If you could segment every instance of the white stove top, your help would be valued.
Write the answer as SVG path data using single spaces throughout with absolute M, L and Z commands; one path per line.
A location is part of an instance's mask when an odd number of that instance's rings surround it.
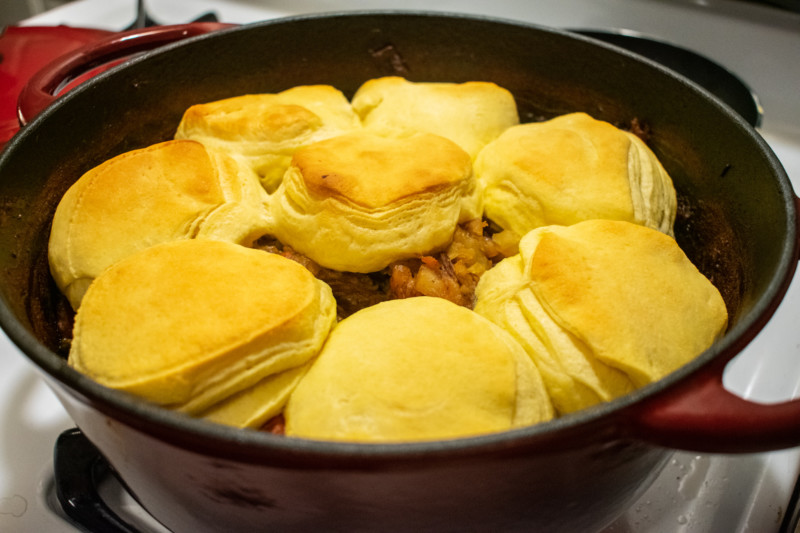
M 434 8 L 429 0 L 403 0 L 402 9 L 475 13 L 565 28 L 629 29 L 695 50 L 715 60 L 742 77 L 759 97 L 765 113 L 760 131 L 786 168 L 797 192 L 800 187 L 800 14 L 734 0 L 439 0 Z M 735 456 L 701 455 L 678 452 L 648 492 L 604 533 L 675 532 L 697 533 L 778 531 L 800 468 L 800 448 L 773 453 Z M 30 363 L 0 332 L 0 531 L 8 533 L 43 531 L 58 533 L 79 530 L 64 518 L 53 495 L 52 448 L 58 435 L 73 424 Z M 729 389 L 755 401 L 779 401 L 800 396 L 800 281 L 793 282 L 781 306 L 765 329 L 728 367 L 724 380 Z M 151 0 L 146 4 L 153 19 L 165 24 L 186 22 L 212 9 L 222 22 L 243 23 L 295 14 L 353 9 L 397 9 L 397 3 L 385 1 L 289 0 Z M 120 30 L 134 21 L 134 0 L 78 0 L 23 22 L 28 25 L 66 25 Z M 163 531 L 158 524 L 141 515 L 133 500 L 111 481 L 102 491 L 119 511 L 130 514 L 144 531 Z

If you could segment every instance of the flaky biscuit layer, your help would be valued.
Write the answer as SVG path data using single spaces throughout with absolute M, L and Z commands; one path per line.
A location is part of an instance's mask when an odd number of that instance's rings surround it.
M 481 215 L 480 197 L 473 175 L 469 156 L 455 144 L 440 136 L 422 133 L 399 139 L 381 137 L 365 132 L 357 132 L 322 141 L 298 151 L 278 190 L 270 199 L 270 210 L 275 220 L 274 236 L 321 265 L 335 270 L 366 273 L 377 271 L 397 260 L 429 253 L 450 243 L 458 223 Z
M 352 106 L 366 128 L 376 133 L 387 136 L 406 136 L 416 132 L 433 133 L 452 140 L 474 158 L 482 148 L 508 128 L 520 122 L 514 96 L 507 90 L 493 83 L 476 81 L 461 83 L 413 82 L 400 77 L 390 76 L 368 80 L 355 93 L 352 100 Z
M 672 237 L 647 227 L 623 221 L 591 220 L 568 226 L 547 226 L 531 231 L 520 241 L 520 254 L 504 260 L 482 277 L 477 287 L 475 311 L 509 331 L 526 349 L 538 366 L 557 410 L 563 414 L 613 399 L 659 379 L 687 363 L 706 349 L 724 332 L 727 325 L 727 310 L 719 292 L 688 260 Z
M 295 150 L 315 142 L 361 128 L 361 123 L 346 97 L 336 88 L 326 85 L 307 85 L 294 87 L 278 93 L 244 95 L 192 106 L 184 114 L 174 137 L 180 139 L 194 139 L 212 148 L 243 156 L 250 166 L 259 176 L 263 186 L 269 192 L 273 192 L 279 184 Z
M 552 224 L 567 225 L 590 219 L 622 220 L 644 225 L 671 235 L 677 207 L 676 195 L 671 179 L 650 149 L 637 137 L 606 122 L 596 120 L 584 113 L 571 113 L 544 122 L 523 124 L 508 129 L 482 150 L 475 162 L 475 174 L 484 189 L 485 214 L 490 220 L 520 236 L 535 228 Z
M 253 173 L 236 159 L 222 153 L 209 151 L 195 141 L 169 141 L 119 155 L 90 170 L 68 189 L 57 207 L 52 224 L 48 247 L 50 270 L 58 286 L 76 310 L 89 285 L 105 268 L 130 255 L 153 245 L 176 240 L 200 238 L 246 243 L 268 231 L 272 223 L 266 208 L 266 195 Z
M 389 442 L 460 437 L 510 429 L 549 420 L 554 413 L 538 372 L 521 347 L 506 332 L 470 310 L 439 298 L 417 297 L 381 303 L 358 312 L 342 321 L 333 332 L 319 356 L 291 395 L 285 410 L 286 435 L 319 439 Z
M 68 361 L 70 365 L 106 386 L 134 394 L 160 405 L 192 414 L 197 414 L 270 376 L 303 365 L 317 354 L 336 320 L 335 302 L 328 286 L 316 279 L 299 264 L 280 256 L 221 241 L 182 240 L 151 247 L 118 262 L 105 271 L 92 283 L 76 316 L 73 340 Z

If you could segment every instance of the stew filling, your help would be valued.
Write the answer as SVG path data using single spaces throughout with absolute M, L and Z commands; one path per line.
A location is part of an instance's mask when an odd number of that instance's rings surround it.
M 396 261 L 378 272 L 366 273 L 343 272 L 323 267 L 271 236 L 263 236 L 253 244 L 254 248 L 281 255 L 300 263 L 316 277 L 329 285 L 337 302 L 337 312 L 339 320 L 343 319 L 359 310 L 388 300 L 418 296 L 436 296 L 469 308 L 474 305 L 476 285 L 483 273 L 504 258 L 515 254 L 518 239 L 506 232 L 498 232 L 490 222 L 480 219 L 474 219 L 461 224 L 456 228 L 453 239 L 445 250 L 418 257 Z

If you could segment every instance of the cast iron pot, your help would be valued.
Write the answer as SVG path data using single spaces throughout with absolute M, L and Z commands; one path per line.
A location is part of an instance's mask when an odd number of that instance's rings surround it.
M 12 139 L 0 161 L 2 279 L 0 317 L 7 334 L 38 367 L 79 428 L 99 450 L 146 510 L 174 531 L 304 530 L 379 531 L 593 531 L 611 522 L 647 487 L 675 448 L 705 452 L 751 452 L 800 445 L 800 401 L 763 406 L 743 400 L 722 388 L 723 367 L 763 328 L 784 295 L 798 262 L 797 197 L 775 156 L 751 126 L 696 85 L 647 60 L 585 37 L 520 23 L 457 15 L 379 12 L 295 17 L 212 32 L 159 48 L 92 79 L 49 106 Z M 492 80 L 514 92 L 524 121 L 580 110 L 622 126 L 635 120 L 649 128 L 651 145 L 674 179 L 680 198 L 677 238 L 694 262 L 723 291 L 732 322 L 727 335 L 690 364 L 662 380 L 618 400 L 543 424 L 503 433 L 449 441 L 377 445 L 317 442 L 218 426 L 178 415 L 100 386 L 67 367 L 57 333 L 63 302 L 51 283 L 46 266 L 46 246 L 52 214 L 62 194 L 83 172 L 118 153 L 170 138 L 184 110 L 192 104 L 246 93 L 279 91 L 299 84 L 330 83 L 350 95 L 364 80 L 384 75 L 401 75 L 417 81 Z

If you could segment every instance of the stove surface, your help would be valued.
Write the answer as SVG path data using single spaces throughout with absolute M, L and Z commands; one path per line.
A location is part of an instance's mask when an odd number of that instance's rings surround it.
M 800 48 L 800 14 L 760 4 L 730 0 L 491 0 L 439 0 L 437 11 L 464 12 L 526 21 L 553 27 L 631 30 L 700 52 L 741 76 L 759 97 L 765 113 L 759 130 L 783 164 L 796 189 L 800 190 Z M 675 453 L 662 474 L 636 504 L 604 533 L 674 532 L 779 532 L 800 468 L 800 449 L 770 453 L 734 456 Z M 0 333 L 0 497 L 0 531 L 11 533 L 36 531 L 71 532 L 80 530 L 65 518 L 56 501 L 53 483 L 52 448 L 59 433 L 74 426 L 31 363 Z M 726 369 L 725 384 L 730 390 L 755 401 L 774 402 L 800 396 L 800 281 L 795 280 L 774 317 L 760 334 Z M 383 1 L 281 0 L 270 1 L 150 0 L 146 5 L 153 19 L 165 24 L 186 22 L 212 10 L 222 22 L 245 23 L 287 15 L 355 9 L 393 9 L 396 3 Z M 121 30 L 134 21 L 134 0 L 76 0 L 23 22 L 27 25 L 59 25 Z M 147 516 L 112 478 L 101 489 L 106 501 L 144 532 L 158 532 L 164 529 Z M 404 10 L 433 10 L 429 1 L 404 0 Z

